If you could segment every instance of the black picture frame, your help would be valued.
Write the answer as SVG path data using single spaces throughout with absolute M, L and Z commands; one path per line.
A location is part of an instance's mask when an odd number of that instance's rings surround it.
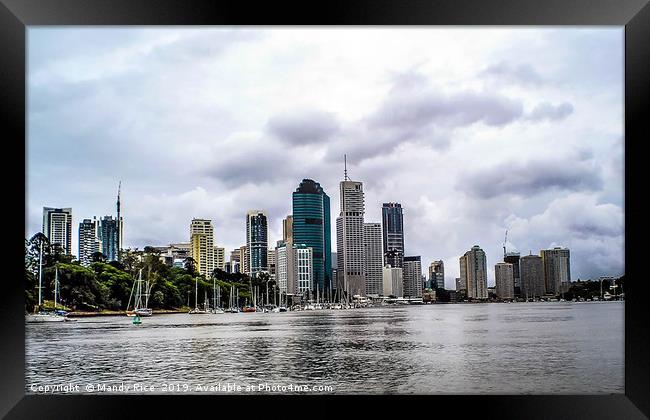
M 5 160 L 4 171 L 5 209 L 11 209 L 17 220 L 25 216 L 25 205 L 16 204 L 25 193 L 25 183 L 16 182 L 20 171 L 26 176 L 25 151 L 26 27 L 36 25 L 431 25 L 625 25 L 625 263 L 626 279 L 625 328 L 625 393 L 616 395 L 586 395 L 420 396 L 417 400 L 404 396 L 305 396 L 283 400 L 286 415 L 301 415 L 326 409 L 334 415 L 343 415 L 350 403 L 369 414 L 382 411 L 389 405 L 406 411 L 411 415 L 438 415 L 442 409 L 450 415 L 537 419 L 548 418 L 633 419 L 650 417 L 650 317 L 644 307 L 650 282 L 641 272 L 644 248 L 641 235 L 643 224 L 641 201 L 647 188 L 641 174 L 646 123 L 649 119 L 650 31 L 650 6 L 647 0 L 522 0 L 404 1 L 370 0 L 351 2 L 340 1 L 291 3 L 193 0 L 0 0 L 0 114 L 3 118 Z M 177 396 L 25 395 L 24 315 L 23 268 L 18 265 L 23 251 L 18 245 L 24 240 L 24 226 L 17 222 L 5 222 L 15 228 L 8 236 L 5 259 L 13 269 L 1 279 L 5 292 L 2 296 L 2 339 L 0 343 L 2 390 L 0 398 L 0 414 L 12 418 L 107 418 L 150 415 L 153 405 L 167 417 L 181 415 L 199 407 L 215 412 L 215 403 L 221 408 L 238 407 L 244 413 L 252 411 L 239 396 Z M 278 404 L 273 396 L 255 396 L 257 408 Z M 303 406 L 296 411 L 295 404 Z

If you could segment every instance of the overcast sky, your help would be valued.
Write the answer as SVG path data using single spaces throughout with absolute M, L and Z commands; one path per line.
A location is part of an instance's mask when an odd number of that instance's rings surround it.
M 466 28 L 462 27 L 370 28 L 164 28 L 29 27 L 28 36 L 27 237 L 42 229 L 42 206 L 73 207 L 73 251 L 77 254 L 78 224 L 82 219 L 115 214 L 116 185 L 122 180 L 122 209 L 126 247 L 188 242 L 191 218 L 211 218 L 215 227 L 215 243 L 230 250 L 245 244 L 245 215 L 248 209 L 265 209 L 269 217 L 269 245 L 281 238 L 281 219 L 291 212 L 291 194 L 304 177 L 319 181 L 331 199 L 333 239 L 339 208 L 338 182 L 343 178 L 343 153 L 347 153 L 349 177 L 364 183 L 367 222 L 380 222 L 382 202 L 399 201 L 404 209 L 406 255 L 422 255 L 423 272 L 433 259 L 444 259 L 448 289 L 459 272 L 458 257 L 477 243 L 487 252 L 490 285 L 494 284 L 494 264 L 502 260 L 503 235 L 508 228 L 508 250 L 538 254 L 540 249 L 556 246 L 570 247 L 573 280 L 624 273 L 624 233 L 623 28 Z

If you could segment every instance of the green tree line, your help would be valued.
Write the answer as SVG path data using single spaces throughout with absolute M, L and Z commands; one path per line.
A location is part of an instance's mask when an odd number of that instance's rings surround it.
M 153 247 L 121 251 L 120 261 L 106 262 L 102 253 L 95 253 L 89 266 L 85 267 L 71 255 L 67 255 L 59 244 L 50 244 L 45 234 L 39 233 L 25 241 L 25 295 L 26 311 L 31 312 L 38 308 L 39 261 L 42 267 L 42 300 L 54 301 L 55 273 L 58 268 L 59 288 L 59 303 L 72 310 L 126 310 L 130 299 L 133 306 L 132 288 L 141 271 L 142 277 L 150 286 L 148 306 L 153 309 L 177 309 L 196 305 L 203 306 L 206 293 L 211 307 L 214 283 L 219 286 L 222 306 L 226 306 L 230 299 L 230 290 L 232 285 L 238 292 L 237 301 L 240 306 L 251 301 L 251 289 L 258 285 L 259 299 L 263 299 L 269 277 L 267 273 L 262 273 L 254 279 L 243 273 L 228 273 L 216 268 L 208 279 L 197 272 L 196 261 L 188 257 L 184 262 L 184 267 L 170 267 L 161 261 L 159 253 Z M 275 282 L 268 281 L 269 295 L 275 292 Z

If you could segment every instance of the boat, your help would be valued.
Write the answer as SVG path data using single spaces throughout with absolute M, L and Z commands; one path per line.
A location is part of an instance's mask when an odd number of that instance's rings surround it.
M 29 314 L 26 319 L 27 322 L 58 322 L 69 321 L 66 311 L 57 309 L 59 290 L 58 270 L 58 266 L 55 266 L 55 280 L 54 303 L 54 311 L 45 311 L 41 310 L 37 313 Z M 41 255 L 39 258 L 39 299 L 38 308 L 42 308 L 42 295 L 41 291 L 42 287 L 42 270 L 41 266 L 42 258 L 42 244 L 41 247 Z
M 213 278 L 213 307 L 210 311 L 210 313 L 215 314 L 222 314 L 226 312 L 221 308 L 221 303 L 220 286 L 216 286 L 216 280 L 217 279 Z
M 242 308 L 242 312 L 249 313 L 256 312 L 256 308 L 255 308 L 252 306 L 246 306 Z
M 135 315 L 134 313 L 134 318 L 132 322 L 135 325 L 139 325 L 141 324 L 141 320 L 140 315 L 136 313 Z
M 145 317 L 152 316 L 153 312 L 152 309 L 148 308 L 148 302 L 150 287 L 148 283 L 143 285 L 144 280 L 142 278 L 142 269 L 140 269 L 138 279 L 134 282 L 128 304 L 126 314 L 130 317 L 136 317 L 134 316 Z M 131 299 L 134 293 L 135 291 L 135 299 L 133 309 L 129 310 Z
M 189 311 L 188 314 L 208 314 L 207 310 L 203 309 L 200 309 L 198 306 L 198 276 L 195 280 L 195 308 Z

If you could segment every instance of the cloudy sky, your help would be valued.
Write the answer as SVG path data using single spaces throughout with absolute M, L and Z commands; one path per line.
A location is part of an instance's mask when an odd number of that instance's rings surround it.
M 444 259 L 447 287 L 452 287 L 459 270 L 458 257 L 476 243 L 488 253 L 489 285 L 494 284 L 493 265 L 501 260 L 505 229 L 509 229 L 507 248 L 526 254 L 557 245 L 571 248 L 572 279 L 623 274 L 624 234 L 623 28 L 474 28 L 452 27 L 381 28 L 131 27 L 29 27 L 28 36 L 27 236 L 41 230 L 42 206 L 73 207 L 73 248 L 76 252 L 78 221 L 115 213 L 116 186 L 121 179 L 126 246 L 140 247 L 186 241 L 192 217 L 213 219 L 216 243 L 230 250 L 245 243 L 245 214 L 248 209 L 265 209 L 269 215 L 271 244 L 281 237 L 281 219 L 291 212 L 291 193 L 304 177 L 319 181 L 332 200 L 332 221 L 339 213 L 338 183 L 343 178 L 343 154 L 347 154 L 349 177 L 364 183 L 367 222 L 379 222 L 382 202 L 397 201 L 404 207 L 406 255 L 422 255 L 424 269 L 433 259 Z

